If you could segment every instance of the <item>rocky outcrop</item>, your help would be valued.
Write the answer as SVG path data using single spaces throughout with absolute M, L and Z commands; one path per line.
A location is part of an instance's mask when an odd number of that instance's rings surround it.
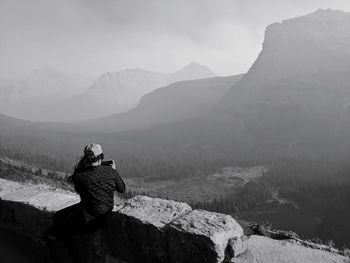
M 169 226 L 168 236 L 169 244 L 170 262 L 179 263 L 194 262 L 222 262 L 224 258 L 224 252 L 229 239 L 233 237 L 239 237 L 243 236 L 243 230 L 239 224 L 230 216 L 222 214 L 209 212 L 202 210 L 195 210 L 172 222 Z
M 52 189 L 44 185 L 25 185 L 18 183 L 0 179 L 0 223 L 8 228 L 11 228 L 19 232 L 36 240 L 42 238 L 43 231 L 52 223 L 51 219 L 53 212 L 78 202 L 80 198 L 76 195 L 66 191 Z
M 116 252 L 113 255 L 129 262 L 169 262 L 168 245 L 166 234 L 166 226 L 174 220 L 192 210 L 190 206 L 184 203 L 142 196 L 136 196 L 126 202 L 122 208 L 115 211 L 111 225 L 112 231 L 109 231 L 109 240 L 108 244 L 111 244 L 110 251 Z
M 199 262 L 204 263 L 241 262 L 336 262 L 346 263 L 347 258 L 333 253 L 304 247 L 294 242 L 273 240 L 267 237 L 251 236 L 250 238 L 244 237 L 242 228 L 231 216 L 199 210 L 193 210 L 185 203 L 142 196 L 137 196 L 131 199 L 116 205 L 107 229 L 101 233 L 102 246 L 107 251 L 108 262 L 121 263 L 154 263 L 158 262 L 173 263 Z M 79 201 L 78 196 L 72 193 L 50 188 L 43 185 L 25 185 L 0 179 L 0 225 L 28 236 L 35 240 L 41 240 L 43 231 L 51 224 L 53 212 Z M 85 256 L 92 253 L 90 251 L 86 252 L 85 245 Z M 90 262 L 88 259 L 83 262 Z
M 247 245 L 244 241 L 247 239 L 237 238 L 238 237 L 229 239 L 225 252 L 225 256 L 227 261 L 229 261 L 232 259 L 237 258 L 237 257 L 247 251 Z
M 197 258 L 201 262 L 222 262 L 227 242 L 231 237 L 239 237 L 243 235 L 243 230 L 235 220 L 230 216 L 199 210 L 192 210 L 188 204 L 174 201 L 142 196 L 137 196 L 123 203 L 119 203 L 115 206 L 109 226 L 102 234 L 103 245 L 110 256 L 114 260 L 123 260 L 130 263 L 137 262 L 147 263 L 164 262 L 187 262 Z M 1 224 L 14 229 L 36 239 L 42 238 L 42 233 L 51 223 L 53 212 L 79 201 L 77 195 L 65 191 L 52 189 L 43 185 L 25 185 L 0 179 L 0 196 L 1 200 L 0 213 L 0 220 Z

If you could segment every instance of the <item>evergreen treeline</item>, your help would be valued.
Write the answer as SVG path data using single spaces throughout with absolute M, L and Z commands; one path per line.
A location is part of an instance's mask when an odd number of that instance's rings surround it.
M 31 151 L 27 149 L 18 148 L 14 147 L 8 148 L 3 147 L 2 149 L 0 146 L 0 156 L 7 157 L 11 159 L 19 160 L 25 163 L 42 168 L 44 168 L 66 172 L 71 171 L 74 166 L 74 159 L 73 161 L 61 156 L 58 158 L 54 155 L 49 152 L 41 152 Z
M 303 158 L 301 159 L 283 159 L 275 161 L 262 179 L 269 184 L 279 189 L 282 197 L 296 201 L 303 214 L 318 218 L 320 222 L 314 235 L 324 240 L 333 240 L 338 247 L 345 245 L 350 248 L 350 164 L 348 160 L 335 161 L 327 160 L 312 160 Z
M 233 157 L 227 156 L 220 156 L 204 153 L 198 153 L 183 149 L 179 150 L 153 149 L 142 150 L 142 146 L 139 150 L 122 152 L 122 148 L 117 154 L 116 152 L 113 158 L 113 153 L 108 156 L 116 160 L 117 168 L 123 177 L 135 178 L 136 177 L 146 177 L 150 179 L 178 179 L 218 172 L 225 166 L 239 166 L 243 167 L 261 164 L 262 160 L 238 160 Z M 6 147 L 0 147 L 0 155 L 7 156 L 10 158 L 17 159 L 34 166 L 65 172 L 72 173 L 74 165 L 79 156 L 65 155 L 59 155 L 49 152 L 33 151 L 15 147 L 10 148 Z
M 60 188 L 65 190 L 74 191 L 73 186 L 66 180 L 68 179 L 60 178 L 55 178 L 47 176 L 38 175 L 33 173 L 22 167 L 15 167 L 10 165 L 4 164 L 4 163 L 0 161 L 0 178 L 18 182 L 23 183 L 41 184 L 45 184 L 56 188 Z
M 216 198 L 212 201 L 195 202 L 191 202 L 191 206 L 194 208 L 202 209 L 210 211 L 223 213 L 228 214 L 236 214 L 240 212 L 249 210 L 257 205 L 265 202 L 271 198 L 271 193 L 268 184 L 260 181 L 249 181 L 245 186 L 234 193 L 224 196 L 222 195 L 218 198 Z

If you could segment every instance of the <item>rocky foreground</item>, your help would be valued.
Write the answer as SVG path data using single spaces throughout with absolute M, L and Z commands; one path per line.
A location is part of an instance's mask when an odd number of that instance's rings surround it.
M 203 263 L 236 262 L 260 262 L 265 263 L 282 262 L 350 262 L 347 257 L 325 251 L 305 247 L 293 240 L 276 240 L 266 237 L 253 235 L 248 237 L 244 236 L 242 228 L 231 216 L 199 210 L 194 210 L 185 203 L 142 196 L 138 196 L 116 205 L 107 229 L 101 233 L 102 247 L 107 252 L 108 262 L 144 263 L 149 262 Z M 42 231 L 51 224 L 51 217 L 54 212 L 64 207 L 79 202 L 79 197 L 73 193 L 51 188 L 44 185 L 24 185 L 14 182 L 0 179 L 0 224 L 13 231 L 19 232 L 36 241 L 42 241 Z M 84 250 L 85 262 L 90 262 L 93 255 L 92 249 Z

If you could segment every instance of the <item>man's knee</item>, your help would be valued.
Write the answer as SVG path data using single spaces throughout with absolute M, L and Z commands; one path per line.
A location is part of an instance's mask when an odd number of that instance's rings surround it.
M 56 223 L 72 214 L 73 213 L 78 211 L 82 208 L 81 207 L 79 203 L 62 209 L 56 212 L 53 216 L 53 222 Z

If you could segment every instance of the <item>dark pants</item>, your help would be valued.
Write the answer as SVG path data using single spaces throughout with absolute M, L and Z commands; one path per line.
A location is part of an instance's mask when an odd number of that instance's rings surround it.
M 80 204 L 76 204 L 56 212 L 53 218 L 54 224 L 44 232 L 53 262 L 104 262 L 104 257 L 99 238 L 100 230 L 105 228 L 109 212 L 102 214 L 89 220 L 86 217 Z M 82 253 L 84 257 L 93 252 L 93 254 L 89 257 L 96 257 L 95 259 L 89 258 L 89 260 L 82 260 Z M 83 243 L 87 247 L 80 247 Z M 99 248 L 95 249 L 97 245 Z M 83 251 L 80 254 L 79 251 Z M 86 242 L 81 242 L 83 240 Z

